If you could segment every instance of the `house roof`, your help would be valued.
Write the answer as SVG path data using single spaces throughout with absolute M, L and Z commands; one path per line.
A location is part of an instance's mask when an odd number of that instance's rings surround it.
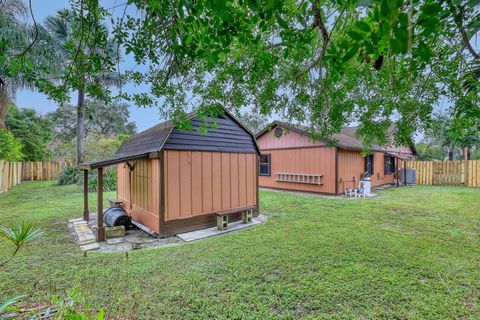
M 357 127 L 344 127 L 340 133 L 330 136 L 329 139 L 335 142 L 335 145 L 342 149 L 351 150 L 356 150 L 361 151 L 365 149 L 361 141 L 357 138 L 356 133 Z M 280 121 L 274 121 L 269 125 L 259 132 L 257 133 L 256 138 L 259 138 L 277 126 L 283 127 L 294 132 L 304 135 L 308 135 L 308 127 L 301 125 L 296 125 Z M 389 151 L 389 148 L 378 145 L 373 145 L 371 149 L 374 151 Z M 416 150 L 413 146 L 409 146 L 414 154 L 416 154 Z M 389 129 L 390 133 L 393 133 L 392 129 Z
M 124 141 L 120 147 L 112 158 L 102 160 L 94 162 L 80 164 L 83 169 L 94 169 L 102 167 L 109 166 L 124 162 L 143 158 L 147 158 L 153 153 L 161 151 L 167 140 L 175 128 L 174 122 L 170 120 L 158 124 L 142 132 L 132 136 L 128 140 Z M 225 115 L 226 114 L 252 137 L 256 151 L 259 153 L 259 149 L 254 134 L 237 119 L 224 108 Z M 187 119 L 192 120 L 197 113 L 193 112 L 187 114 Z

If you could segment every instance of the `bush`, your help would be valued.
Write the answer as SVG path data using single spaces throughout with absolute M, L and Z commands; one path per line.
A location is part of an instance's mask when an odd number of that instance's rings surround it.
M 17 139 L 9 132 L 4 129 L 0 129 L 0 160 L 4 160 L 12 162 L 21 161 L 23 157 L 23 154 L 21 150 L 22 146 L 21 142 Z
M 68 167 L 61 173 L 58 179 L 58 185 L 70 185 L 72 184 L 83 185 L 84 174 L 82 169 L 78 167 Z M 103 191 L 116 191 L 116 186 L 117 178 L 116 169 L 113 167 L 109 167 L 104 170 L 103 181 Z M 88 183 L 88 187 L 89 191 L 97 191 L 97 172 L 98 171 L 94 170 L 89 171 Z
M 104 169 L 103 180 L 103 191 L 115 191 L 117 186 L 117 174 L 116 169 L 112 167 L 109 167 Z M 89 176 L 88 187 L 89 191 L 97 191 L 97 172 L 96 170 L 94 171 L 90 171 Z M 83 183 L 83 175 L 82 178 L 82 182 L 80 183 Z
M 78 184 L 83 181 L 83 170 L 78 167 L 68 167 L 63 170 L 63 171 L 59 176 L 58 180 L 58 184 L 61 185 L 65 185 Z

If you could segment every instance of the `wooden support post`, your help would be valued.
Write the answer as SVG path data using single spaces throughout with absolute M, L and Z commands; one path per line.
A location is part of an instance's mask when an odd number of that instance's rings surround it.
M 96 238 L 97 242 L 101 242 L 105 241 L 105 229 L 103 225 L 103 168 L 98 168 L 97 171 L 97 194 L 98 198 L 97 209 L 97 231 Z
M 399 184 L 400 178 L 399 163 L 400 159 L 399 158 L 395 158 L 396 164 L 396 186 L 397 188 L 401 185 Z
M 84 206 L 83 217 L 84 221 L 89 221 L 89 217 L 88 200 L 88 170 L 83 170 L 84 172 L 84 179 L 83 183 L 84 195 Z

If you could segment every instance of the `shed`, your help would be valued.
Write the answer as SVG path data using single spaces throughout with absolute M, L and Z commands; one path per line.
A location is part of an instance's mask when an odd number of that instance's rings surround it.
M 170 121 L 163 122 L 126 140 L 111 159 L 82 164 L 86 176 L 91 169 L 98 170 L 97 241 L 104 241 L 103 212 L 103 197 L 101 189 L 103 168 L 109 166 L 117 166 L 117 198 L 134 221 L 162 237 L 209 227 L 216 224 L 215 214 L 223 214 L 228 213 L 232 221 L 240 219 L 242 211 L 253 210 L 253 216 L 258 215 L 258 159 L 259 151 L 254 134 L 232 115 L 225 110 L 224 114 L 215 118 L 199 119 L 194 112 L 188 115 L 192 128 L 188 130 L 180 130 Z M 84 199 L 84 219 L 88 221 L 88 195 L 85 184 Z M 202 132 L 201 127 L 214 124 L 207 132 Z

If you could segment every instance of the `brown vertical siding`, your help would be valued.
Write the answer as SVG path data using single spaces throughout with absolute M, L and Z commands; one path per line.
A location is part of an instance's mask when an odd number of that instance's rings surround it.
M 323 147 L 316 147 L 314 148 L 299 148 L 291 150 L 282 149 L 278 150 L 270 150 L 262 151 L 262 154 L 271 154 L 271 176 L 259 176 L 259 184 L 261 187 L 285 189 L 299 191 L 303 191 L 325 193 L 335 193 L 335 148 Z M 318 185 L 290 182 L 280 182 L 276 181 L 276 173 L 307 174 L 322 174 L 322 185 Z
M 364 158 L 359 151 L 354 151 L 339 149 L 338 152 L 338 184 L 339 182 L 338 191 L 343 193 L 346 188 L 353 188 L 358 186 L 362 172 L 365 170 Z M 374 169 L 377 170 L 377 160 L 375 157 L 374 164 Z
M 256 172 L 255 168 L 256 154 L 247 154 L 193 151 L 165 150 L 164 176 L 165 186 L 165 220 L 169 221 L 181 218 L 191 218 L 219 211 L 256 205 Z
M 372 182 L 372 186 L 377 186 L 386 184 L 390 184 L 394 182 L 394 174 L 385 174 L 384 171 L 384 159 L 385 153 L 381 152 L 375 152 L 374 155 L 374 173 L 372 177 L 371 176 Z
M 338 149 L 339 155 L 338 166 L 339 173 L 338 178 L 339 183 L 338 192 L 344 192 L 345 188 L 349 188 L 358 187 L 361 175 L 365 170 L 365 158 L 361 155 L 360 151 L 357 151 Z M 386 184 L 390 184 L 394 182 L 394 174 L 384 174 L 384 157 L 385 153 L 381 152 L 374 152 L 374 173 L 371 177 L 373 187 Z M 355 185 L 352 181 L 355 176 Z
M 293 131 L 288 131 L 284 129 L 285 134 L 278 138 L 274 136 L 274 129 L 268 132 L 261 136 L 257 141 L 258 146 L 262 150 L 269 149 L 288 148 L 292 148 L 310 146 L 318 146 L 325 145 L 325 143 L 321 141 L 314 141 L 306 136 Z
M 202 193 L 203 197 L 202 206 L 202 212 L 210 212 L 214 211 L 213 206 L 213 186 L 211 182 L 213 174 L 212 169 L 212 153 L 206 152 L 201 152 L 202 162 Z
M 117 165 L 117 171 L 118 175 L 117 182 L 117 197 L 124 202 L 126 210 L 133 218 L 156 232 L 159 232 L 159 202 L 160 184 L 159 159 L 145 159 L 130 162 L 134 168 L 131 177 L 131 181 L 129 182 L 129 170 L 127 164 L 121 164 Z M 131 184 L 131 195 L 129 183 Z

